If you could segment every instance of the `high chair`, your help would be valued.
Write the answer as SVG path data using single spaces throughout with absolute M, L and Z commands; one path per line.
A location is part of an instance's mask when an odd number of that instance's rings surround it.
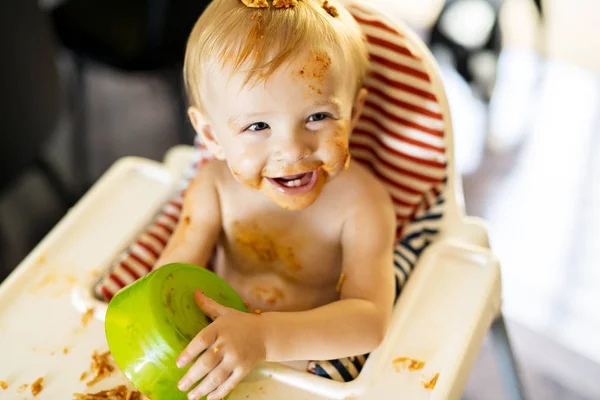
M 490 325 L 505 384 L 506 398 L 525 399 L 501 312 L 501 288 L 499 262 L 490 250 L 486 226 L 481 220 L 465 215 L 460 176 L 454 171 L 451 121 L 447 101 L 435 60 L 420 39 L 400 21 L 395 21 L 359 0 L 343 0 L 365 33 L 373 68 L 364 84 L 370 91 L 363 114 L 350 142 L 354 162 L 364 163 L 388 188 L 396 208 L 398 243 L 393 253 L 399 295 L 385 341 L 368 356 L 310 363 L 310 372 L 287 365 L 263 363 L 235 389 L 231 399 L 459 399 L 479 350 Z M 91 351 L 107 349 L 102 326 L 107 301 L 121 288 L 149 272 L 178 222 L 184 190 L 195 171 L 211 157 L 199 142 L 196 147 L 180 146 L 168 151 L 163 163 L 137 158 L 122 158 L 109 170 L 0 287 L 0 378 L 9 382 L 8 396 L 22 383 L 30 383 L 42 375 L 48 380 L 41 398 L 58 399 L 75 392 L 103 390 L 126 380 L 117 374 L 88 389 L 77 379 L 88 366 Z M 80 313 L 87 313 L 96 317 L 87 325 L 82 323 Z M 424 362 L 418 368 L 410 365 L 410 359 Z

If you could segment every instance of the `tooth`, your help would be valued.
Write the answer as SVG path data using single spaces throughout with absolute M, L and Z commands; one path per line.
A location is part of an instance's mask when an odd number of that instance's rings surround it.
M 284 183 L 285 186 L 290 187 L 297 187 L 301 186 L 301 181 L 300 179 L 296 179 L 296 180 L 289 181 Z

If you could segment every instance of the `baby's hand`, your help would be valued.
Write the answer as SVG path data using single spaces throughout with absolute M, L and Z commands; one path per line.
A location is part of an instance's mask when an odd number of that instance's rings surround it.
M 238 383 L 255 367 L 257 363 L 265 359 L 266 354 L 263 330 L 260 323 L 260 316 L 224 307 L 206 296 L 198 289 L 195 294 L 195 301 L 198 307 L 214 321 L 194 338 L 178 358 L 177 366 L 181 368 L 189 364 L 196 356 L 205 351 L 191 367 L 178 384 L 179 390 L 186 391 L 198 381 L 203 378 L 202 382 L 188 394 L 188 399 L 198 399 L 210 393 L 207 400 L 221 399 L 231 392 Z

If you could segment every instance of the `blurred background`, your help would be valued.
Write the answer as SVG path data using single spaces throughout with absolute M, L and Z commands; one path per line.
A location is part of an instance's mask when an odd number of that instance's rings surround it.
M 502 263 L 505 314 L 531 399 L 600 399 L 600 51 L 600 0 L 370 0 L 387 7 L 390 13 L 408 22 L 430 46 L 440 64 L 453 115 L 457 164 L 462 175 L 468 212 L 489 221 L 492 245 Z M 1 0 L 0 5 L 0 87 L 2 91 L 0 149 L 0 281 L 7 276 L 101 174 L 121 156 L 136 155 L 160 160 L 168 148 L 179 143 L 192 143 L 193 133 L 185 117 L 185 100 L 181 90 L 180 71 L 186 36 L 207 2 L 198 0 Z M 464 399 L 504 399 L 491 347 L 486 341 L 469 382 Z

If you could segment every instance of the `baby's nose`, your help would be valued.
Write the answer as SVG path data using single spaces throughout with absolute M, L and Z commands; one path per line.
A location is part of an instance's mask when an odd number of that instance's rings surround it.
M 309 143 L 301 138 L 295 137 L 288 137 L 290 138 L 281 139 L 277 145 L 274 155 L 275 160 L 279 162 L 294 163 L 302 159 L 310 156 L 314 151 Z

